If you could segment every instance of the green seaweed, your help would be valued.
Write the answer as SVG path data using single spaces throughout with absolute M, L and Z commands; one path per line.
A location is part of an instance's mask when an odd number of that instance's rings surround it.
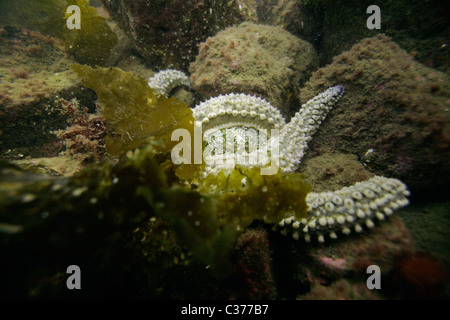
M 194 145 L 194 120 L 191 109 L 185 104 L 174 98 L 169 98 L 156 92 L 153 88 L 149 87 L 146 80 L 139 76 L 135 76 L 130 72 L 126 72 L 117 68 L 93 68 L 81 65 L 72 65 L 72 69 L 82 78 L 82 84 L 94 90 L 103 106 L 101 112 L 107 126 L 106 149 L 107 153 L 112 156 L 118 156 L 133 148 L 153 142 L 156 151 L 165 154 L 171 152 L 172 148 L 180 142 L 171 140 L 171 135 L 175 129 L 186 129 L 191 137 L 190 146 Z M 168 166 L 173 169 L 179 180 L 188 180 L 192 182 L 198 180 L 205 165 L 194 164 L 193 152 L 191 158 L 191 164 L 182 164 L 174 168 L 170 160 Z
M 220 221 L 218 213 L 217 198 L 212 195 L 207 195 L 178 186 L 173 186 L 163 192 L 163 196 L 164 202 L 159 202 L 157 215 L 169 224 L 182 244 L 186 245 L 196 259 L 201 262 L 212 267 L 218 273 L 225 274 L 230 271 L 230 255 L 234 245 L 238 233 L 235 225 L 231 223 L 224 223 Z M 139 190 L 142 195 L 146 194 L 146 188 L 144 187 Z
M 81 18 L 81 28 L 77 29 L 67 30 L 65 33 L 65 44 L 67 52 L 77 61 L 81 63 L 93 66 L 98 65 L 105 65 L 113 47 L 117 44 L 118 40 L 116 35 L 111 30 L 107 24 L 105 18 L 98 16 L 95 8 L 89 5 L 89 0 L 71 0 L 67 2 L 67 6 L 74 4 L 79 6 Z M 66 13 L 66 19 L 71 15 Z
M 302 179 L 302 175 L 281 173 L 271 176 L 260 176 L 259 169 L 239 168 L 227 175 L 221 174 L 205 178 L 196 191 L 173 183 L 156 160 L 158 153 L 150 144 L 127 152 L 121 156 L 118 163 L 106 162 L 92 164 L 70 178 L 53 177 L 28 173 L 6 163 L 1 164 L 0 205 L 0 221 L 14 230 L 19 230 L 23 237 L 51 248 L 60 249 L 79 241 L 82 250 L 92 251 L 91 246 L 108 246 L 108 250 L 113 250 L 114 245 L 109 241 L 126 241 L 126 236 L 136 227 L 149 219 L 160 218 L 173 229 L 178 243 L 192 253 L 196 261 L 209 265 L 223 275 L 230 270 L 230 255 L 235 243 L 237 235 L 255 219 L 277 223 L 287 212 L 294 212 L 298 218 L 304 216 L 306 209 L 305 197 L 310 188 Z M 247 185 L 242 186 L 244 177 Z
M 66 0 L 2 0 L 0 3 L 0 24 L 3 26 L 17 26 L 24 27 L 31 30 L 38 31 L 46 35 L 49 35 L 64 39 L 64 32 L 67 30 L 64 16 L 67 6 L 68 6 Z
M 82 78 L 82 84 L 94 90 L 103 105 L 102 115 L 109 125 L 106 146 L 107 152 L 113 156 L 118 156 L 128 150 L 155 140 L 162 140 L 164 144 L 159 147 L 159 151 L 164 152 L 170 151 L 178 142 L 171 142 L 171 134 L 175 129 L 182 128 L 189 130 L 192 138 L 194 121 L 191 108 L 173 98 L 169 98 L 157 93 L 154 89 L 149 87 L 146 80 L 139 76 L 135 77 L 132 73 L 123 71 L 117 68 L 92 68 L 88 66 L 72 65 L 72 69 Z
M 216 248 L 231 248 L 235 238 L 231 226 L 219 222 L 217 213 L 217 201 L 213 195 L 204 194 L 176 185 L 172 185 L 162 168 L 155 159 L 157 152 L 151 144 L 127 152 L 120 158 L 118 163 L 106 162 L 92 164 L 71 178 L 53 177 L 32 173 L 4 161 L 0 165 L 0 176 L 2 180 L 0 187 L 0 222 L 8 224 L 17 225 L 23 228 L 34 228 L 54 219 L 59 220 L 61 230 L 65 230 L 66 234 L 56 229 L 51 231 L 59 234 L 54 236 L 68 242 L 75 231 L 70 225 L 74 220 L 78 221 L 75 225 L 86 230 L 108 228 L 118 228 L 126 230 L 152 217 L 159 217 L 167 221 L 174 229 L 181 243 L 186 245 L 195 254 L 199 261 L 214 265 L 216 260 L 224 259 L 223 253 L 230 253 Z M 42 220 L 42 212 L 49 215 L 46 220 Z M 98 214 L 102 212 L 102 218 L 98 220 Z
M 105 65 L 111 53 L 111 51 L 118 41 L 116 34 L 112 32 L 105 19 L 97 14 L 96 9 L 89 5 L 89 0 L 2 0 L 0 3 L 0 24 L 3 26 L 18 26 L 37 31 L 45 35 L 51 35 L 65 40 L 65 46 L 67 51 L 76 61 L 93 66 L 98 65 Z M 65 23 L 72 13 L 65 12 L 70 5 L 76 5 L 80 7 L 81 29 L 69 29 Z
M 91 261 L 100 261 L 98 266 L 90 266 L 96 270 L 107 267 L 108 271 L 121 272 L 122 265 L 113 266 L 113 262 L 122 261 L 130 248 L 135 247 L 130 238 L 136 228 L 156 218 L 164 220 L 173 231 L 177 242 L 180 247 L 193 253 L 194 260 L 210 266 L 217 270 L 224 270 L 235 241 L 235 228 L 220 224 L 217 219 L 216 201 L 213 196 L 203 194 L 175 185 L 171 186 L 163 170 L 154 159 L 156 152 L 150 144 L 125 153 L 117 164 L 110 162 L 95 163 L 85 168 L 73 177 L 53 177 L 27 172 L 4 161 L 0 163 L 0 247 L 7 255 L 25 254 L 17 264 L 29 265 L 28 255 L 47 257 L 33 276 L 33 281 L 43 279 L 60 270 L 66 261 L 74 260 L 81 264 Z M 165 245 L 165 237 L 161 234 L 157 240 L 162 245 L 153 247 L 154 252 L 146 252 L 151 256 L 158 258 L 160 249 L 168 260 L 166 249 L 174 246 L 172 237 L 167 239 L 171 242 Z M 24 282 L 32 280 L 24 278 L 17 290 L 34 284 Z M 137 272 L 144 272 L 145 265 L 139 265 Z M 180 260 L 179 256 L 173 256 L 174 261 Z M 10 282 L 6 287 L 18 284 Z
M 243 228 L 247 227 L 253 220 L 257 219 L 270 223 L 278 223 L 287 213 L 293 213 L 297 219 L 305 218 L 307 209 L 306 196 L 311 190 L 311 186 L 305 182 L 302 175 L 296 172 L 290 173 L 284 173 L 280 171 L 276 174 L 272 175 L 260 175 L 260 168 L 251 168 L 239 166 L 228 174 L 221 172 L 216 175 L 210 175 L 202 180 L 199 190 L 208 194 L 214 194 L 219 195 L 218 210 L 221 214 L 221 219 L 227 222 L 232 222 Z

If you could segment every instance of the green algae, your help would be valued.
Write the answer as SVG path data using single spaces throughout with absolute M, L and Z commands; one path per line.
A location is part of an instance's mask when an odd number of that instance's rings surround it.
M 67 7 L 68 6 L 66 0 L 2 0 L 0 3 L 0 20 L 2 26 L 20 26 L 32 30 L 38 31 L 44 34 L 53 36 L 55 37 L 64 38 L 64 33 L 65 25 L 64 14 Z
M 288 116 L 290 107 L 297 109 L 298 102 L 296 97 L 299 87 L 308 79 L 318 62 L 317 54 L 313 46 L 307 42 L 296 37 L 280 27 L 256 24 L 249 22 L 244 22 L 239 25 L 223 30 L 199 45 L 199 53 L 190 68 L 192 86 L 203 99 L 222 94 L 238 92 L 261 96 L 266 99 L 286 117 Z
M 81 63 L 91 65 L 105 65 L 111 53 L 111 51 L 118 41 L 116 34 L 112 32 L 105 19 L 97 14 L 96 9 L 90 5 L 88 0 L 7 0 L 0 2 L 0 20 L 2 26 L 18 26 L 37 31 L 45 35 L 50 35 L 65 40 L 65 44 L 66 50 L 72 58 Z M 69 29 L 66 24 L 67 19 L 72 15 L 65 10 L 71 5 L 77 5 L 80 9 L 81 29 Z
M 260 168 L 238 167 L 228 174 L 221 172 L 216 175 L 210 175 L 200 182 L 199 190 L 208 193 L 218 195 L 218 211 L 221 215 L 222 220 L 228 222 L 232 222 L 244 228 L 248 226 L 253 220 L 257 219 L 270 223 L 274 223 L 279 222 L 287 213 L 293 213 L 297 219 L 305 218 L 307 209 L 306 196 L 311 190 L 311 186 L 305 182 L 302 175 L 298 173 L 282 173 L 281 171 L 273 175 L 260 175 Z
M 112 156 L 119 156 L 128 150 L 152 142 L 155 149 L 162 154 L 168 154 L 178 142 L 170 140 L 174 129 L 184 129 L 188 131 L 191 137 L 190 146 L 194 145 L 194 120 L 191 109 L 184 103 L 174 98 L 169 98 L 156 92 L 153 88 L 149 87 L 145 79 L 130 72 L 126 72 L 118 68 L 92 68 L 88 66 L 72 65 L 72 69 L 82 78 L 82 84 L 94 90 L 102 104 L 101 113 L 106 122 L 107 129 L 106 146 L 107 153 Z M 205 164 L 193 164 L 195 155 L 191 154 L 191 164 L 182 164 L 176 167 L 172 166 L 171 160 L 167 160 L 168 165 L 163 167 L 172 170 L 179 180 L 194 182 L 198 181 Z
M 20 230 L 19 239 L 25 237 L 59 250 L 76 242 L 83 246 L 80 250 L 92 250 L 92 246 L 107 246 L 110 251 L 119 242 L 129 243 L 127 236 L 138 226 L 150 219 L 161 219 L 173 230 L 178 245 L 193 254 L 195 261 L 208 265 L 221 274 L 225 274 L 230 271 L 230 256 L 238 234 L 255 219 L 276 223 L 287 213 L 295 213 L 297 217 L 303 217 L 306 211 L 305 195 L 311 190 L 299 174 L 278 174 L 271 176 L 261 176 L 255 169 L 237 168 L 227 177 L 221 174 L 204 179 L 196 191 L 181 186 L 173 181 L 156 159 L 159 153 L 149 144 L 124 153 L 117 163 L 109 161 L 89 165 L 72 177 L 54 177 L 30 173 L 6 162 L 1 164 L 0 205 L 0 220 L 2 224 Z M 247 186 L 242 186 L 242 178 L 247 180 Z M 147 253 L 158 257 L 158 252 Z
M 67 3 L 68 6 L 74 4 L 79 6 L 81 18 L 81 28 L 77 29 L 67 30 L 65 33 L 65 44 L 67 52 L 77 61 L 81 63 L 93 66 L 98 65 L 105 65 L 113 47 L 117 44 L 118 40 L 116 35 L 114 34 L 106 23 L 106 19 L 97 15 L 95 8 L 89 5 L 89 0 L 72 0 Z M 66 14 L 66 19 L 70 17 L 70 14 Z
M 171 142 L 171 134 L 175 129 L 183 128 L 189 131 L 193 138 L 193 128 L 194 120 L 191 109 L 187 106 L 173 98 L 168 98 L 149 87 L 146 80 L 139 76 L 135 77 L 132 73 L 123 71 L 117 68 L 92 68 L 88 66 L 72 65 L 72 69 L 82 78 L 82 84 L 94 90 L 103 105 L 102 115 L 109 125 L 109 130 L 106 140 L 106 148 L 108 153 L 113 156 L 117 156 L 132 148 L 157 140 L 162 140 L 164 144 L 159 147 L 160 152 L 169 152 L 177 142 Z
M 178 186 L 174 186 L 164 192 L 165 203 L 159 203 L 160 208 L 158 215 L 167 222 L 172 227 L 181 243 L 185 244 L 197 260 L 212 267 L 215 271 L 225 274 L 230 271 L 230 255 L 233 248 L 238 233 L 234 224 L 220 221 L 218 211 L 219 210 L 217 198 L 211 195 L 203 194 Z
M 174 230 L 178 244 L 193 253 L 196 260 L 216 268 L 223 267 L 228 259 L 236 237 L 235 228 L 218 221 L 216 200 L 212 196 L 171 184 L 161 167 L 154 159 L 156 152 L 152 145 L 145 146 L 128 152 L 120 158 L 118 163 L 102 162 L 88 166 L 72 177 L 53 177 L 28 172 L 4 161 L 0 165 L 0 220 L 2 225 L 20 228 L 25 236 L 36 237 L 33 241 L 45 242 L 46 246 L 55 247 L 73 246 L 75 242 L 93 241 L 82 250 L 92 250 L 90 247 L 118 238 L 127 243 L 126 235 L 131 233 L 134 228 L 149 219 L 161 218 Z M 0 244 L 4 239 L 4 234 L 0 232 Z

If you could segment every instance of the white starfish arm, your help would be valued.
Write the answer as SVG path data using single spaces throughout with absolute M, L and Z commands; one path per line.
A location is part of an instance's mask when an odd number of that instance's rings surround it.
M 278 227 L 283 229 L 282 233 L 286 234 L 291 233 L 294 239 L 304 238 L 308 243 L 311 239 L 311 236 L 316 236 L 319 242 L 324 242 L 326 234 L 331 238 L 337 238 L 337 233 L 349 234 L 353 228 L 358 233 L 362 231 L 364 226 L 368 228 L 374 227 L 374 220 L 384 220 L 386 216 L 392 215 L 394 211 L 402 207 L 406 206 L 409 202 L 406 197 L 410 194 L 405 185 L 399 180 L 380 176 L 376 176 L 365 182 L 360 182 L 348 187 L 332 192 L 313 193 L 308 194 L 306 200 L 308 207 L 307 217 L 299 221 L 295 219 L 293 215 L 287 217 L 278 224 Z
M 159 93 L 167 96 L 173 89 L 179 86 L 184 86 L 190 88 L 190 82 L 188 76 L 181 71 L 168 69 L 169 70 L 164 70 L 156 73 L 153 77 L 149 78 L 148 85 L 153 88 Z
M 311 140 L 313 135 L 326 116 L 328 112 L 340 99 L 344 93 L 344 86 L 336 86 L 330 88 L 324 92 L 305 103 L 286 126 L 283 129 L 280 134 L 280 166 L 282 170 L 286 172 L 295 170 L 303 157 L 309 140 Z
M 280 112 L 276 109 L 268 102 L 258 97 L 244 94 L 236 94 L 232 93 L 225 95 L 221 95 L 209 99 L 197 105 L 193 110 L 194 118 L 202 124 L 204 132 L 212 127 L 216 130 L 220 130 L 226 127 L 229 128 L 235 126 L 244 126 L 253 127 L 259 129 L 276 128 L 280 128 L 286 124 Z

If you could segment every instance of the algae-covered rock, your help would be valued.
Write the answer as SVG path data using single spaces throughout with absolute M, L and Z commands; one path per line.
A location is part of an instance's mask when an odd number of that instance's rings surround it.
M 0 5 L 0 22 L 1 26 L 17 26 L 22 27 L 65 40 L 65 47 L 67 51 L 76 61 L 94 66 L 97 65 L 104 65 L 107 61 L 113 48 L 117 43 L 117 37 L 111 30 L 106 21 L 106 19 L 98 15 L 96 9 L 89 5 L 89 0 L 14 0 L 16 1 L 4 0 Z M 69 29 L 67 26 L 67 20 L 74 12 L 67 12 L 68 6 L 75 5 L 80 8 L 80 29 Z
M 24 155 L 43 156 L 55 156 L 61 149 L 55 136 L 51 134 L 52 130 L 65 128 L 66 124 L 66 117 L 62 112 L 63 110 L 55 100 L 55 96 L 71 98 L 76 95 L 80 95 L 80 85 L 76 75 L 70 68 L 71 60 L 64 51 L 64 43 L 59 39 L 21 28 L 11 27 L 3 27 L 0 31 L 0 152 L 20 153 Z M 83 92 L 81 95 L 90 96 Z
M 279 26 L 285 29 L 296 36 L 300 36 L 304 28 L 304 22 L 303 13 L 298 0 L 270 0 L 265 2 L 258 1 L 255 7 L 259 23 L 264 24 Z
M 355 184 L 355 183 L 369 180 L 373 175 L 358 160 L 357 156 L 349 154 L 332 153 L 330 154 L 326 153 L 315 157 L 309 158 L 302 162 L 299 168 L 299 172 L 305 176 L 305 180 L 310 183 L 314 192 L 325 192 L 338 190 Z
M 58 38 L 63 39 L 66 26 L 66 21 L 64 18 L 65 12 L 68 5 L 66 0 L 3 0 L 0 4 L 0 24 L 2 27 L 7 26 L 26 27 L 25 28 Z
M 427 1 L 413 0 L 385 1 L 377 3 L 370 0 L 347 0 L 343 1 L 311 0 L 296 0 L 301 14 L 301 28 L 296 29 L 301 33 L 295 34 L 314 44 L 320 55 L 320 65 L 331 63 L 333 57 L 349 49 L 363 38 L 370 37 L 383 33 L 389 36 L 404 49 L 414 56 L 416 60 L 428 66 L 447 72 L 449 71 L 448 23 L 447 7 L 445 2 L 436 0 Z M 376 5 L 380 8 L 381 29 L 369 29 L 366 24 L 368 19 L 372 16 L 374 12 L 366 13 L 370 5 Z
M 237 92 L 258 95 L 267 99 L 286 116 L 290 114 L 289 106 L 298 103 L 296 96 L 298 89 L 309 77 L 311 72 L 317 65 L 317 58 L 315 50 L 310 44 L 294 36 L 280 27 L 259 25 L 248 22 L 244 22 L 238 26 L 225 29 L 201 44 L 197 58 L 190 66 L 191 80 L 194 89 L 205 99 L 222 94 Z
M 277 26 L 279 26 L 297 36 L 301 36 L 302 32 L 305 27 L 311 27 L 304 23 L 303 10 L 299 0 L 267 0 L 263 1 L 253 0 L 237 0 L 242 14 L 246 21 L 250 21 L 259 24 Z
M 64 44 L 60 39 L 48 36 L 25 29 L 12 27 L 5 27 L 0 30 L 0 105 L 3 110 L 34 103 L 45 98 L 49 98 L 64 90 L 71 88 L 78 83 L 76 74 L 70 70 L 70 64 L 73 63 L 67 56 L 64 50 Z
M 236 1 L 193 0 L 189 1 L 181 0 L 155 0 L 151 1 L 133 0 L 109 0 L 102 2 L 112 16 L 133 41 L 136 47 L 149 65 L 158 69 L 172 68 L 186 70 L 190 62 L 194 59 L 198 52 L 198 45 L 208 37 L 229 26 L 242 21 L 239 8 Z
M 447 75 L 418 63 L 387 36 L 379 35 L 361 41 L 350 50 L 334 58 L 333 63 L 316 71 L 301 91 L 300 97 L 303 102 L 307 101 L 327 87 L 340 84 L 345 87 L 346 93 L 339 105 L 330 112 L 327 119 L 321 126 L 310 143 L 307 157 L 335 151 L 357 155 L 370 171 L 377 174 L 401 179 L 413 190 L 428 191 L 432 190 L 439 191 L 449 183 L 450 145 L 449 119 L 447 110 L 450 93 L 449 80 Z
M 32 171 L 36 171 L 38 173 L 42 173 L 52 175 L 72 176 L 83 168 L 84 168 L 83 162 L 83 158 L 68 156 L 70 155 L 58 155 L 57 157 L 45 158 L 30 158 L 19 160 L 12 161 L 14 164 L 28 172 Z
M 442 201 L 424 202 L 418 202 L 409 206 L 400 212 L 399 216 L 402 220 L 410 232 L 418 250 L 424 252 L 429 252 L 444 263 L 447 267 L 447 272 L 450 272 L 450 248 L 448 245 L 448 240 L 450 237 L 450 202 L 446 199 Z

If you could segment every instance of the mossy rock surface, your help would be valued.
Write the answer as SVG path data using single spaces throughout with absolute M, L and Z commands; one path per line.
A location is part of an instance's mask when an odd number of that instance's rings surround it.
M 91 92 L 83 90 L 75 72 L 70 70 L 70 64 L 74 62 L 66 54 L 62 40 L 33 31 L 16 27 L 5 27 L 0 29 L 0 150 L 1 154 L 8 152 L 7 157 L 19 158 L 20 153 L 24 156 L 45 157 L 55 156 L 61 149 L 56 138 L 50 131 L 64 128 L 67 124 L 66 117 L 57 101 L 56 97 L 62 97 L 69 99 L 76 97 L 88 97 L 93 105 Z
M 13 26 L 27 29 L 39 32 L 43 34 L 58 38 L 65 41 L 65 48 L 71 57 L 80 63 L 85 63 L 93 66 L 98 65 L 104 65 L 108 62 L 113 49 L 118 41 L 116 34 L 112 31 L 108 24 L 106 19 L 97 14 L 97 9 L 89 4 L 89 0 L 4 0 L 0 5 L 0 27 Z M 69 28 L 67 23 L 74 22 L 70 17 L 74 16 L 75 12 L 66 12 L 70 5 L 76 5 L 80 10 L 80 28 Z
M 411 56 L 388 37 L 384 35 L 363 39 L 349 50 L 334 58 L 331 64 L 316 71 L 300 93 L 301 102 L 305 102 L 329 87 L 339 84 L 343 85 L 346 91 L 344 97 L 330 112 L 310 143 L 305 159 L 319 154 L 335 152 L 348 153 L 357 156 L 367 169 L 375 174 L 398 178 L 404 182 L 414 191 L 439 192 L 449 183 L 450 145 L 449 117 L 447 111 L 450 94 L 450 82 L 447 75 L 416 62 Z
M 286 116 L 298 110 L 298 101 L 296 96 L 300 87 L 309 77 L 318 64 L 317 53 L 311 44 L 294 36 L 287 31 L 277 26 L 260 25 L 249 22 L 244 22 L 238 26 L 228 28 L 209 38 L 200 45 L 199 53 L 194 62 L 190 65 L 191 81 L 194 89 L 205 99 L 221 94 L 236 93 L 245 93 L 259 96 L 266 99 Z
M 373 176 L 358 159 L 356 155 L 348 154 L 330 153 L 326 153 L 321 155 L 304 160 L 300 165 L 299 170 L 305 177 L 305 180 L 310 183 L 314 192 L 320 192 L 335 191 L 352 185 L 356 183 L 368 180 Z

